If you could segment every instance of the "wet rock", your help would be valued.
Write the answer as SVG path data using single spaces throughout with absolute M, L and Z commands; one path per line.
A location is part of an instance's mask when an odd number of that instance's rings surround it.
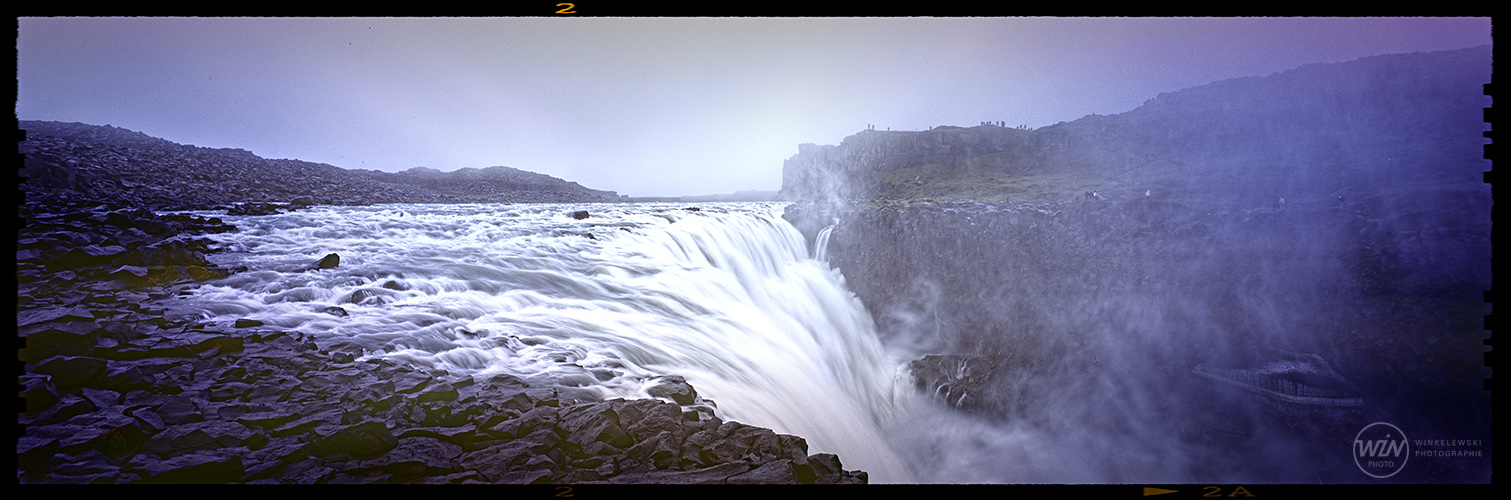
M 700 460 L 705 464 L 723 463 L 753 457 L 761 461 L 775 460 L 781 453 L 779 442 L 775 433 L 769 429 L 751 426 L 737 422 L 725 422 L 718 430 L 706 432 L 719 437 L 704 447 L 699 453 Z
M 347 302 L 355 304 L 360 304 L 370 299 L 373 300 L 381 300 L 381 298 L 372 291 L 364 289 L 360 289 L 352 292 L 352 293 L 347 300 Z
M 476 449 L 478 443 L 482 442 L 484 435 L 479 434 L 477 426 L 470 424 L 455 426 L 418 427 L 404 429 L 396 435 L 401 439 L 415 437 L 420 437 L 436 439 L 457 445 L 469 451 Z
M 725 484 L 798 484 L 797 473 L 791 460 L 786 459 L 775 461 L 767 462 L 747 472 L 730 477 L 725 480 Z
M 288 205 L 273 203 L 251 202 L 245 202 L 226 207 L 227 215 L 252 215 L 256 216 L 265 215 L 275 215 L 281 213 L 285 209 L 289 208 Z
M 299 484 L 323 484 L 326 478 L 334 474 L 336 469 L 326 466 L 320 458 L 312 458 L 307 460 L 297 461 L 289 465 L 279 472 L 276 477 L 280 483 Z
M 87 356 L 91 354 L 100 337 L 100 329 L 92 316 L 85 320 L 71 316 L 64 316 L 74 320 L 36 323 L 20 329 L 17 334 L 25 340 L 25 350 L 21 351 L 23 361 L 34 362 L 53 356 Z
M 536 453 L 530 449 L 530 443 L 516 440 L 511 441 L 466 454 L 462 460 L 462 464 L 466 469 L 476 471 L 490 482 L 508 482 L 506 479 L 516 482 L 523 478 L 505 478 L 508 474 L 525 466 Z M 532 482 L 541 476 L 536 476 L 524 482 Z
M 449 383 L 441 382 L 426 386 L 422 391 L 417 394 L 416 400 L 419 402 L 446 401 L 455 401 L 458 396 L 458 390 Z
M 71 249 L 62 255 L 46 263 L 46 269 L 50 272 L 56 272 L 108 264 L 126 252 L 126 248 L 116 245 L 101 246 L 97 245 L 87 245 L 85 246 Z
M 89 400 L 96 406 L 102 408 L 108 408 L 120 404 L 121 397 L 120 393 L 112 390 L 84 388 L 82 392 L 85 398 Z
M 418 393 L 428 387 L 432 378 L 427 374 L 416 372 L 405 372 L 396 375 L 392 381 L 396 392 L 402 394 Z
M 165 460 L 160 460 L 149 454 L 141 454 L 134 457 L 130 465 L 142 475 L 141 483 L 172 484 L 221 484 L 241 481 L 246 472 L 241 457 L 235 455 L 205 452 L 176 455 Z
M 92 322 L 96 319 L 89 308 L 81 306 L 74 306 L 70 307 L 47 307 L 17 311 L 17 326 L 23 328 L 41 323 L 56 322 L 86 321 Z
M 678 404 L 665 403 L 657 400 L 631 400 L 624 403 L 618 410 L 621 422 L 626 426 L 626 430 L 633 435 L 643 437 L 657 435 L 666 432 L 681 433 L 683 420 L 681 408 Z
M 647 393 L 655 397 L 662 397 L 670 399 L 681 405 L 692 404 L 697 398 L 696 392 L 684 377 L 673 375 L 664 377 L 647 389 Z
M 340 257 L 337 253 L 332 253 L 327 255 L 317 262 L 315 269 L 326 269 L 338 267 L 340 263 Z
M 102 381 L 106 368 L 106 361 L 98 358 L 79 356 L 57 356 L 43 361 L 32 369 L 33 373 L 50 376 L 54 386 L 65 392 L 73 392 L 85 386 L 92 386 Z
M 166 429 L 167 425 L 161 416 L 147 406 L 146 405 L 130 408 L 125 413 L 136 419 L 138 423 L 144 431 L 150 434 L 155 434 Z
M 460 472 L 462 465 L 458 460 L 463 453 L 462 447 L 448 442 L 426 437 L 399 438 L 394 448 L 381 456 L 361 461 L 358 465 L 358 469 L 377 469 L 396 478 L 409 482 L 426 475 L 442 475 Z
M 346 426 L 320 439 L 310 447 L 310 454 L 324 457 L 338 454 L 344 454 L 358 458 L 370 458 L 379 456 L 393 449 L 397 444 L 397 440 L 384 422 L 378 421 L 368 421 L 362 423 Z
M 269 430 L 279 428 L 288 423 L 300 418 L 300 414 L 292 408 L 286 408 L 281 410 L 267 411 L 243 414 L 235 418 L 235 421 L 249 427 L 260 429 Z
M 239 423 L 217 420 L 206 420 L 197 422 L 172 426 L 154 435 L 143 443 L 142 450 L 164 455 L 187 451 L 244 446 L 259 446 L 267 442 L 267 437 Z
M 824 453 L 809 456 L 806 463 L 814 475 L 814 484 L 843 484 L 847 481 L 859 479 L 851 475 L 847 475 L 843 468 L 839 459 L 836 455 Z
M 46 377 L 27 377 L 23 382 L 20 396 L 25 400 L 24 404 L 23 413 L 30 414 L 36 414 L 53 407 L 60 399 L 60 395 Z
M 704 468 L 681 471 L 675 471 L 648 473 L 622 474 L 611 478 L 606 482 L 616 484 L 725 484 L 728 478 L 747 473 L 751 470 L 752 465 L 746 462 L 720 464 Z
M 950 407 L 972 410 L 988 409 L 989 402 L 993 401 L 994 379 L 998 371 L 999 359 L 992 356 L 966 355 L 928 355 L 908 363 L 918 389 L 938 398 Z
M 620 427 L 618 414 L 611 403 L 596 403 L 598 404 L 581 405 L 569 408 L 561 413 L 558 426 L 566 432 L 566 440 L 579 446 L 586 446 L 595 442 L 602 442 L 618 448 L 628 448 L 634 444 L 634 439 Z
M 575 219 L 580 220 L 585 219 L 589 217 L 589 212 L 585 211 L 575 211 L 570 215 Z

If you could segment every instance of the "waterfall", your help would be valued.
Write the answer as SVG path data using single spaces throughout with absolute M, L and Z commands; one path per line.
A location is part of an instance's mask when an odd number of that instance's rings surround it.
M 814 245 L 814 249 L 812 253 L 814 259 L 820 262 L 828 262 L 828 248 L 831 235 L 836 225 L 832 224 L 822 229 L 816 236 Z
M 812 453 L 838 454 L 847 469 L 867 470 L 873 482 L 914 482 L 914 471 L 889 443 L 888 429 L 920 404 L 899 361 L 886 357 L 870 316 L 833 268 L 824 263 L 821 244 L 810 258 L 805 239 L 768 204 L 738 204 L 695 212 L 660 206 L 604 205 L 588 209 L 594 216 L 580 221 L 567 216 L 569 206 L 427 206 L 331 207 L 277 216 L 229 218 L 243 230 L 214 236 L 227 251 L 214 257 L 227 265 L 246 265 L 249 271 L 205 285 L 185 297 L 185 307 L 214 322 L 249 317 L 280 327 L 361 344 L 370 354 L 480 377 L 505 372 L 585 398 L 649 397 L 645 389 L 660 375 L 683 375 L 723 418 L 805 437 Z M 342 266 L 317 272 L 302 264 L 339 248 Z M 343 318 L 320 312 L 334 306 L 348 312 Z

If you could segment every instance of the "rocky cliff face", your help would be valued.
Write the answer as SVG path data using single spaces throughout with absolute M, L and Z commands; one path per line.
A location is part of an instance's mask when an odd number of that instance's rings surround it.
M 287 159 L 264 159 L 245 150 L 206 148 L 178 144 L 117 127 L 55 122 L 22 121 L 17 125 L 28 133 L 18 147 L 24 157 L 21 188 L 31 198 L 76 198 L 117 202 L 145 208 L 172 209 L 210 208 L 240 202 L 287 202 L 304 196 L 316 204 L 354 205 L 380 203 L 565 202 L 618 201 L 617 193 L 588 189 L 568 181 L 506 167 L 469 168 L 447 173 L 414 169 L 399 173 L 341 169 L 330 165 Z
M 1133 198 L 1146 193 L 1238 209 L 1287 198 L 1327 197 L 1344 188 L 1371 189 L 1420 182 L 1477 182 L 1488 168 L 1482 160 L 1483 109 L 1489 105 L 1482 91 L 1490 76 L 1489 46 L 1452 51 L 1369 57 L 1346 63 L 1309 65 L 1264 77 L 1234 79 L 1156 96 L 1135 110 L 1112 116 L 1096 115 L 1033 130 L 985 126 L 966 128 L 944 126 L 925 131 L 862 131 L 834 146 L 804 145 L 784 164 L 783 199 L 798 201 L 865 198 L 996 201 L 1011 193 L 1015 200 L 1049 202 L 1074 200 L 1087 191 L 1101 191 L 1106 197 Z
M 933 174 L 928 180 L 917 179 L 919 185 L 938 180 L 940 175 L 956 175 L 984 169 L 1007 168 L 1009 155 L 1044 155 L 1045 145 L 1034 143 L 1031 131 L 984 126 L 967 129 L 947 126 L 920 132 L 866 130 L 847 138 L 839 146 L 799 145 L 799 154 L 784 162 L 782 196 L 787 199 L 799 200 L 867 198 L 876 196 L 895 197 L 901 192 L 890 186 L 894 173 L 927 170 Z M 916 182 L 912 179 L 900 179 L 905 182 Z
M 913 355 L 912 372 L 919 386 L 948 405 L 995 418 L 1053 427 L 1116 429 L 1117 439 L 1142 438 L 1177 444 L 1220 440 L 1232 446 L 1283 424 L 1304 430 L 1264 436 L 1311 448 L 1298 434 L 1316 439 L 1370 418 L 1441 432 L 1488 436 L 1488 394 L 1484 390 L 1484 293 L 1490 289 L 1490 189 L 1483 181 L 1482 88 L 1489 71 L 1488 47 L 1453 52 L 1369 58 L 1346 64 L 1309 66 L 1263 78 L 1241 79 L 1160 96 L 1128 114 L 1092 117 L 1032 131 L 985 127 L 908 132 L 861 132 L 837 146 L 804 145 L 786 164 L 783 195 L 796 200 L 785 216 L 812 238 L 828 226 L 828 256 L 872 314 L 887 343 Z M 1351 412 L 1296 418 L 1265 409 L 1327 384 L 1316 377 L 1267 380 L 1296 393 L 1225 390 L 1192 372 L 1204 364 L 1268 366 L 1301 356 L 1304 352 L 1355 384 L 1365 403 Z M 1479 481 L 1488 470 L 1440 470 L 1433 479 Z M 1013 187 L 1010 204 L 997 189 Z M 1101 190 L 1103 200 L 1083 196 Z

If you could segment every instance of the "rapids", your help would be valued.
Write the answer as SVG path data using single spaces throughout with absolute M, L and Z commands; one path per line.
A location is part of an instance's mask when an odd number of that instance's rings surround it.
M 963 479 L 940 477 L 893 447 L 898 427 L 915 427 L 921 419 L 938 424 L 937 410 L 913 388 L 902 358 L 888 354 L 877 338 L 871 317 L 837 272 L 815 256 L 797 230 L 781 218 L 780 204 L 705 204 L 699 211 L 668 204 L 532 205 L 383 205 L 363 207 L 320 207 L 272 216 L 223 216 L 241 230 L 209 236 L 220 250 L 210 258 L 217 264 L 246 270 L 203 285 L 175 298 L 174 312 L 228 327 L 242 317 L 328 341 L 337 339 L 361 345 L 366 356 L 378 356 L 480 378 L 504 372 L 580 399 L 646 398 L 646 388 L 663 375 L 683 375 L 721 417 L 805 437 L 812 452 L 837 453 L 848 469 L 867 470 L 872 482 L 910 482 Z M 340 254 L 340 266 L 316 271 L 314 264 L 328 253 Z M 571 213 L 584 208 L 592 215 L 579 221 Z

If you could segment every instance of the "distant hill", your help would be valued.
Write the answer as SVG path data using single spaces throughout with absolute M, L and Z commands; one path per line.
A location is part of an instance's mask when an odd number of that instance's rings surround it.
M 421 167 L 397 173 L 344 169 L 326 164 L 287 159 L 265 159 L 241 149 L 206 148 L 179 144 L 118 127 L 46 121 L 19 121 L 18 127 L 27 133 L 18 146 L 25 159 L 19 173 L 28 198 L 77 198 L 118 202 L 138 206 L 161 209 L 208 208 L 241 202 L 286 202 L 305 197 L 317 204 L 352 205 L 383 203 L 573 202 L 620 201 L 615 192 L 589 189 L 570 181 L 507 167 L 465 168 L 450 173 Z
M 744 190 L 726 194 L 686 196 L 654 197 L 633 197 L 630 201 L 641 202 L 755 202 L 776 201 L 778 197 L 778 191 L 760 190 Z
M 1159 95 L 1126 114 L 1095 115 L 1032 130 L 988 126 L 962 127 L 943 126 L 925 131 L 861 131 L 834 147 L 805 144 L 784 165 L 782 197 L 789 200 L 850 199 L 923 199 L 997 201 L 1011 193 L 1013 201 L 1055 202 L 1078 199 L 1085 191 L 1100 191 L 1109 198 L 1129 199 L 1146 194 L 1220 205 L 1251 206 L 1285 197 L 1294 200 L 1322 199 L 1347 190 L 1374 190 L 1419 183 L 1479 183 L 1490 165 L 1483 158 L 1483 109 L 1490 104 L 1483 94 L 1491 74 L 1491 46 L 1448 51 L 1374 56 L 1343 63 L 1307 65 L 1267 76 L 1232 79 Z

